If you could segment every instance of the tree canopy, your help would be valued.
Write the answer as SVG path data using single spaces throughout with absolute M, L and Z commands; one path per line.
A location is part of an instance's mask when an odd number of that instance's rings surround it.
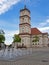
M 13 38 L 13 42 L 15 43 L 16 42 L 21 42 L 21 38 L 19 37 L 20 36 L 15 34 Z
M 39 37 L 38 36 L 34 36 L 34 40 L 31 42 L 35 42 L 39 41 Z
M 0 30 L 0 34 L 5 34 L 5 33 L 1 28 Z
M 3 30 L 0 30 L 0 43 L 4 43 L 5 39 L 4 32 Z
M 5 39 L 4 35 L 1 34 L 0 37 L 0 43 L 4 43 Z

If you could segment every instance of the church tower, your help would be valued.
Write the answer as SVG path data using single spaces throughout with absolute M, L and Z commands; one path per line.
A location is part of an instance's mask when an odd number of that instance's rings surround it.
M 30 19 L 31 19 L 30 16 L 30 12 L 26 7 L 25 5 L 23 10 L 22 8 L 20 11 L 20 19 L 19 30 L 19 34 L 21 38 L 21 44 L 26 45 L 24 46 L 30 47 L 30 42 L 31 44 L 30 39 L 31 30 Z

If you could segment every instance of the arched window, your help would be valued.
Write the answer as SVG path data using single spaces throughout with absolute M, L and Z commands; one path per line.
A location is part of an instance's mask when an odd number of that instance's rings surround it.
M 24 27 L 22 27 L 22 34 L 24 31 Z

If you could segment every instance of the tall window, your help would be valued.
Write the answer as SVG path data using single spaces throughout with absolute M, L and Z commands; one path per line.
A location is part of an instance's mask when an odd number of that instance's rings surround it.
M 22 32 L 24 32 L 24 27 L 22 27 Z
M 25 16 L 25 21 L 27 24 L 27 18 Z
M 24 18 L 22 18 L 22 22 L 24 22 Z
M 22 40 L 22 44 L 24 44 L 24 37 Z

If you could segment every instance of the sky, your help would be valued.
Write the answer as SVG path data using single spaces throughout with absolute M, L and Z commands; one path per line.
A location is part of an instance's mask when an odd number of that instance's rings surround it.
M 18 34 L 19 32 L 19 25 L 20 21 L 19 18 L 20 14 L 20 10 L 24 8 L 24 5 L 26 5 L 26 7 L 30 10 L 31 14 L 30 12 L 31 22 L 30 20 L 31 24 L 31 27 L 36 27 L 42 32 L 48 32 L 49 34 L 49 0 L 0 0 L 0 29 L 4 30 L 6 39 L 5 44 L 11 44 L 12 43 L 14 34 Z

